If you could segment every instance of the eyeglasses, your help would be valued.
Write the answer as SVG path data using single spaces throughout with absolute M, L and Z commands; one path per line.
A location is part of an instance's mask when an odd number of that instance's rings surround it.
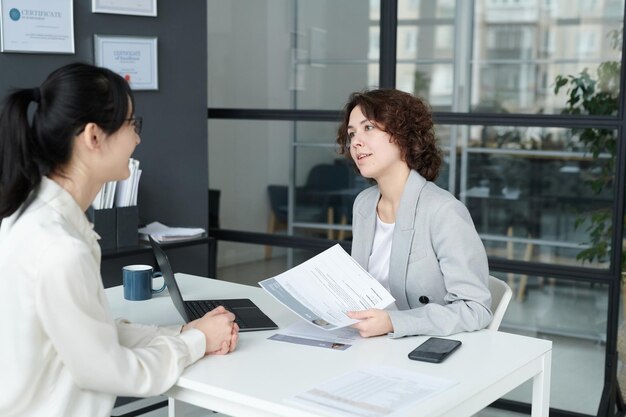
M 133 127 L 136 134 L 141 134 L 143 119 L 141 116 L 137 116 L 132 118 L 126 119 L 126 121 L 129 121 Z
M 124 119 L 124 121 L 129 121 L 133 128 L 136 134 L 140 135 L 142 130 L 143 118 L 140 116 Z M 76 134 L 77 135 L 78 135 L 84 131 L 85 127 L 84 125 Z

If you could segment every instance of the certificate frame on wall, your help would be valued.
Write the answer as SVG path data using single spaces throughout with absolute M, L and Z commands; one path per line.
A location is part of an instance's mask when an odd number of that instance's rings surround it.
M 75 54 L 73 16 L 73 0 L 0 0 L 0 52 Z
M 92 12 L 95 13 L 120 14 L 127 15 L 146 16 L 157 17 L 157 0 L 92 0 Z
M 117 73 L 126 79 L 133 90 L 158 90 L 158 64 L 157 37 L 137 36 L 94 35 L 94 46 L 95 64 L 109 69 Z

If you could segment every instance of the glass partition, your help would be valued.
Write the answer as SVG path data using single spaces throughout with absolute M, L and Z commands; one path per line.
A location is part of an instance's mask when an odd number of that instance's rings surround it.
M 565 87 L 554 93 L 557 77 L 579 76 L 585 70 L 592 80 L 599 82 L 598 88 L 612 95 L 617 104 L 619 92 L 619 63 L 621 59 L 621 35 L 623 24 L 624 3 L 619 1 L 582 1 L 572 2 L 565 0 L 545 1 L 508 1 L 476 0 L 474 9 L 471 72 L 471 111 L 507 113 L 535 113 L 558 114 L 565 108 L 568 97 Z M 589 108 L 582 114 L 605 114 L 598 108 Z M 610 68 L 602 66 L 608 62 Z
M 601 284 L 594 284 L 546 277 L 495 273 L 500 278 L 506 280 L 515 292 L 500 327 L 501 331 L 547 339 L 553 341 L 552 366 L 552 379 L 550 397 L 550 407 L 591 415 L 596 415 L 603 387 L 608 299 L 608 286 Z M 531 384 L 527 383 L 507 394 L 503 398 L 529 403 L 532 395 Z
M 352 206 L 358 193 L 371 184 L 355 171 L 352 163 L 342 156 L 337 155 L 335 146 L 317 147 L 303 145 L 296 148 L 295 158 L 296 164 L 294 210 L 294 234 L 311 233 L 312 228 L 317 231 L 316 236 L 342 240 L 348 238 L 352 219 Z
M 448 0 L 428 1 L 422 1 L 400 0 L 398 4 L 398 22 L 396 48 L 396 88 L 417 95 L 426 99 L 434 109 L 441 111 L 451 111 L 453 107 L 454 84 L 455 30 L 456 2 Z
M 318 252 L 307 250 L 291 249 L 275 246 L 262 246 L 237 242 L 219 241 L 218 254 L 221 252 L 230 253 L 246 253 L 264 251 L 271 253 L 271 256 L 261 258 L 251 262 L 227 262 L 228 257 L 221 257 L 218 266 L 216 275 L 218 279 L 225 281 L 235 282 L 246 285 L 257 286 L 259 281 L 272 277 L 284 272 L 318 254 Z
M 378 11 L 380 7 L 378 1 L 351 0 L 338 2 L 333 0 L 297 0 L 295 4 L 296 10 L 296 33 L 295 40 L 297 53 L 293 68 L 294 78 L 298 81 L 294 91 L 295 109 L 337 109 L 344 103 L 350 93 L 378 85 L 379 73 L 379 39 L 380 33 Z
M 396 85 L 398 89 L 412 93 L 427 100 L 434 111 L 451 111 L 453 105 L 454 77 L 454 68 L 452 63 L 422 64 L 407 63 L 398 63 L 396 67 Z
M 271 186 L 288 186 L 290 175 L 290 161 L 292 129 L 292 122 L 265 121 L 222 120 L 210 119 L 208 125 L 209 188 L 220 190 L 220 228 L 254 232 L 285 233 L 287 218 L 287 200 L 274 200 Z M 256 261 L 265 257 L 264 247 L 252 245 L 245 246 L 246 251 L 227 250 L 228 245 L 219 242 L 218 265 Z
M 459 197 L 467 206 L 491 256 L 554 264 L 594 266 L 608 268 L 612 208 L 613 204 L 614 148 L 617 132 L 613 130 L 592 129 L 578 130 L 558 128 L 486 126 L 474 126 L 467 129 L 467 147 L 463 148 L 463 161 L 461 186 Z M 597 155 L 590 149 L 597 145 Z
M 208 46 L 210 53 L 208 64 L 208 107 L 276 109 L 337 109 L 349 94 L 378 84 L 379 52 L 379 1 L 347 0 L 275 0 L 268 2 L 253 0 L 239 0 L 235 2 L 208 0 Z
M 207 0 L 208 15 L 207 24 L 209 57 L 207 70 L 208 82 L 208 107 L 247 108 L 292 108 L 292 89 L 296 82 L 292 75 L 292 63 L 294 51 L 292 47 L 293 19 L 293 0 L 276 0 L 269 2 L 261 2 L 253 0 L 224 1 L 220 0 Z
M 434 127 L 445 158 L 436 184 L 456 195 L 467 206 L 490 257 L 541 264 L 610 268 L 612 219 L 617 131 L 624 0 L 444 0 L 398 0 L 397 28 L 380 27 L 380 0 L 274 0 L 270 2 L 209 0 L 209 107 L 308 110 L 340 110 L 351 92 L 378 85 L 380 73 L 380 33 L 396 32 L 396 87 L 425 98 L 438 116 L 453 123 Z M 222 189 L 221 228 L 245 231 L 350 240 L 352 202 L 359 191 L 370 185 L 336 152 L 335 137 L 339 119 L 324 122 L 225 120 L 209 120 L 209 188 Z M 551 407 L 595 416 L 603 387 L 608 309 L 607 285 L 597 283 L 592 272 L 585 275 L 589 282 L 493 272 L 511 285 L 515 294 L 502 323 L 501 330 L 553 340 Z M 239 282 L 251 278 L 252 283 L 284 271 L 315 254 L 307 251 L 220 241 L 218 252 L 218 277 Z M 585 115 L 614 117 L 615 124 L 605 130 L 594 127 L 576 128 Z M 479 125 L 485 116 L 476 113 L 497 113 L 530 125 Z M 573 80 L 588 83 L 594 92 L 580 102 L 569 102 Z M 570 114 L 575 127 L 563 127 L 563 117 L 555 118 L 557 127 L 529 126 L 546 123 L 546 116 Z M 530 403 L 529 385 L 507 394 L 506 398 Z M 603 118 L 593 122 L 607 124 Z

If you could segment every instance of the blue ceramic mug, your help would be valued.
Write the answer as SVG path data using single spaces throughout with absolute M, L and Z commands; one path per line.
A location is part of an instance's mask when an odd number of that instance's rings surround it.
M 152 266 L 146 265 L 128 265 L 123 267 L 123 278 L 124 298 L 128 300 L 138 301 L 139 300 L 146 300 L 151 298 L 153 293 L 160 293 L 165 289 L 166 285 L 163 283 L 162 287 L 155 290 L 152 286 L 152 279 L 163 275 L 159 272 L 154 272 Z

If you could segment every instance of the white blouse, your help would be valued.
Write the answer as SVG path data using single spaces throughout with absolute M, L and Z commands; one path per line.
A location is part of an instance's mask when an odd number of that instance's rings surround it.
M 184 368 L 204 356 L 205 336 L 196 329 L 179 334 L 180 326 L 165 328 L 139 325 L 113 320 L 105 295 L 100 274 L 100 250 L 95 233 L 75 200 L 55 182 L 44 177 L 36 198 L 20 217 L 16 213 L 2 221 L 0 228 L 0 330 L 2 337 L 0 344 L 0 416 L 109 416 L 117 395 L 136 396 L 150 396 L 163 393 L 176 382 Z
M 368 265 L 369 273 L 380 282 L 387 291 L 390 291 L 389 282 L 389 269 L 393 232 L 395 227 L 395 223 L 384 223 L 377 214 L 376 219 L 376 224 L 374 237 Z

